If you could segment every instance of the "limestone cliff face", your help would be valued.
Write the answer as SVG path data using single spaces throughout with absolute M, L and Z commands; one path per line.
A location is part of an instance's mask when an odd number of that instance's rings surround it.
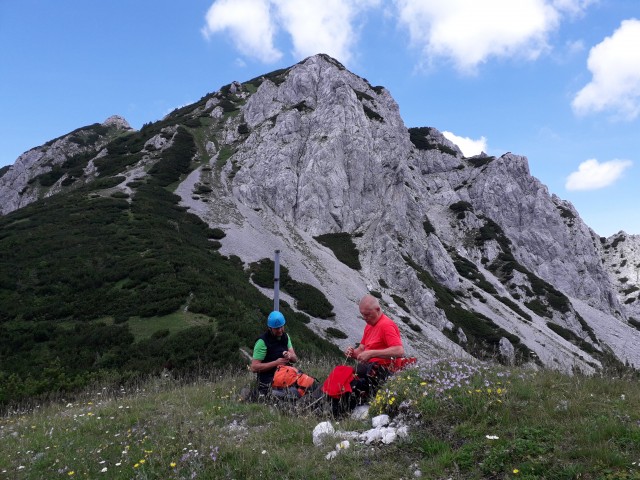
M 180 109 L 179 118 L 198 133 L 201 143 L 199 164 L 176 189 L 184 205 L 211 225 L 225 230 L 221 253 L 239 256 L 246 264 L 271 257 L 277 248 L 292 277 L 321 289 L 334 305 L 335 319 L 312 319 L 310 326 L 323 336 L 329 327 L 343 331 L 349 338 L 335 341 L 342 347 L 359 340 L 363 324 L 356 319 L 358 299 L 370 290 L 380 297 L 385 311 L 399 322 L 409 353 L 422 357 L 495 355 L 503 361 L 542 365 L 567 371 L 594 372 L 610 350 L 620 360 L 640 367 L 640 332 L 628 317 L 638 315 L 637 286 L 637 237 L 602 240 L 590 230 L 570 203 L 548 193 L 548 189 L 530 174 L 526 157 L 507 153 L 498 158 L 482 155 L 468 159 L 435 128 L 407 129 L 389 92 L 352 73 L 327 55 L 315 55 L 294 66 L 242 83 L 234 82 L 188 109 Z M 360 270 L 340 262 L 333 251 L 319 243 L 317 235 L 346 233 L 359 251 Z M 143 161 L 147 165 L 160 158 L 172 131 L 170 116 L 162 120 L 165 134 L 146 140 Z M 43 161 L 24 157 L 49 152 L 36 149 L 19 158 L 19 165 L 44 165 Z M 144 175 L 143 165 L 132 164 L 124 175 Z M 9 188 L 4 176 L 0 180 L 0 195 L 10 199 Z M 283 293 L 283 298 L 295 306 L 295 301 Z
M 640 321 L 640 235 L 629 235 L 621 231 L 607 239 L 600 238 L 603 254 L 603 262 L 604 266 L 610 274 L 620 304 L 620 310 L 629 318 L 631 322 Z M 635 324 L 640 327 L 640 323 Z

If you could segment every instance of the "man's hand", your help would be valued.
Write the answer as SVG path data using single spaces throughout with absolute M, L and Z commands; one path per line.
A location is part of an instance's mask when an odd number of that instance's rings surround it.
M 282 365 L 286 365 L 289 363 L 289 359 L 287 357 L 283 356 L 283 357 L 278 358 L 275 360 L 274 361 L 277 367 L 278 366 Z
M 358 354 L 356 358 L 360 362 L 365 363 L 369 361 L 373 356 L 370 351 L 366 351 L 366 350 Z

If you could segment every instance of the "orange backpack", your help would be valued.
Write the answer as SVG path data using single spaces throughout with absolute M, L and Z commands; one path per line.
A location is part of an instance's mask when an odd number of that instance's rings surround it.
M 312 377 L 303 373 L 295 367 L 281 365 L 277 367 L 272 384 L 272 388 L 280 389 L 284 388 L 295 387 L 302 397 L 310 387 L 315 383 L 315 379 Z

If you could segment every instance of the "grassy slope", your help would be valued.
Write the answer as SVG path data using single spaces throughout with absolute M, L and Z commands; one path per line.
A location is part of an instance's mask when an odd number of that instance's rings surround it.
M 569 377 L 551 371 L 527 372 L 468 365 L 455 362 L 443 362 L 405 371 L 394 379 L 372 404 L 372 412 L 404 413 L 410 432 L 409 438 L 387 445 L 366 445 L 354 441 L 331 462 L 324 457 L 342 439 L 338 437 L 317 448 L 312 442 L 312 429 L 323 419 L 312 415 L 295 417 L 268 406 L 237 402 L 237 392 L 252 379 L 246 370 L 212 375 L 181 384 L 171 379 L 153 378 L 128 391 L 93 390 L 84 399 L 71 402 L 62 401 L 27 412 L 0 417 L 0 478 L 36 479 L 49 478 L 175 479 L 180 478 L 386 479 L 411 478 L 418 469 L 424 478 L 632 479 L 640 477 L 640 384 L 629 379 Z M 334 425 L 341 431 L 363 431 L 371 428 L 370 422 L 348 419 Z M 330 362 L 302 364 L 307 371 L 321 378 L 329 371 Z

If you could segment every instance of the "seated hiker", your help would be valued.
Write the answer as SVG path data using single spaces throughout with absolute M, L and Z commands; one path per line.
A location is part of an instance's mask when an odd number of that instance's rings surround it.
M 351 387 L 359 402 L 364 402 L 375 395 L 380 386 L 396 368 L 397 359 L 404 356 L 404 349 L 398 326 L 387 316 L 382 312 L 378 299 L 371 295 L 366 295 L 361 300 L 359 304 L 360 317 L 366 322 L 363 335 L 360 343 L 356 348 L 350 347 L 346 349 L 345 354 L 348 358 L 353 358 L 357 360 L 356 379 L 351 383 Z
M 257 373 L 258 385 L 258 393 L 265 394 L 269 392 L 271 388 L 277 368 L 281 366 L 289 365 L 296 362 L 298 359 L 292 345 L 291 340 L 284 327 L 286 322 L 283 314 L 277 311 L 274 311 L 269 314 L 267 321 L 267 329 L 257 340 L 254 346 L 252 361 L 250 367 L 251 371 Z

